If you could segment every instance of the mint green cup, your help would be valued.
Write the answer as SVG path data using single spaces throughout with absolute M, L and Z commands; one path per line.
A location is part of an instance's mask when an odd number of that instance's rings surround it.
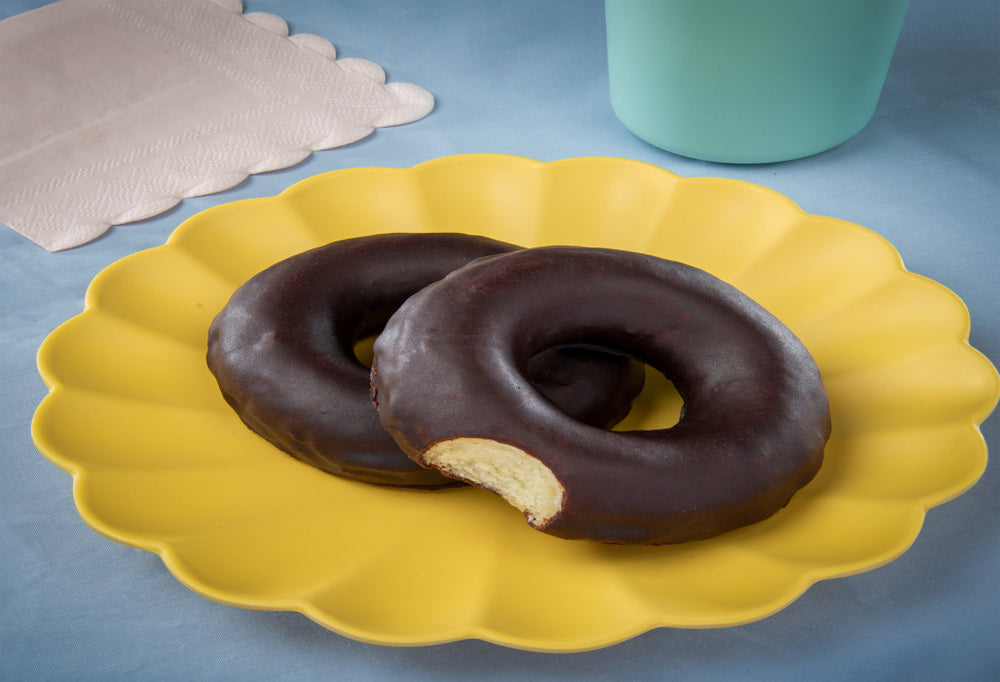
M 808 156 L 831 148 L 851 138 L 867 124 L 875 109 L 910 0 L 605 0 L 611 106 L 618 118 L 633 134 L 662 149 L 695 159 L 731 163 L 762 163 L 783 161 Z

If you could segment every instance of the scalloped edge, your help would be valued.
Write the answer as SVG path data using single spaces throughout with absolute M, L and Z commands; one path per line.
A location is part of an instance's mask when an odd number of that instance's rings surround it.
M 981 469 L 966 486 L 933 497 L 910 500 L 917 518 L 911 532 L 878 557 L 845 562 L 841 565 L 808 568 L 802 567 L 800 576 L 786 591 L 787 599 L 769 601 L 747 611 L 736 620 L 721 622 L 666 622 L 652 614 L 646 614 L 630 626 L 570 643 L 557 637 L 520 636 L 480 624 L 438 633 L 434 636 L 388 636 L 351 624 L 316 607 L 307 600 L 299 599 L 254 601 L 245 595 L 231 594 L 198 581 L 177 556 L 169 542 L 139 538 L 120 532 L 81 510 L 81 516 L 98 533 L 115 541 L 156 553 L 179 582 L 198 594 L 213 601 L 237 607 L 264 610 L 290 610 L 299 612 L 331 631 L 360 641 L 391 646 L 421 646 L 467 639 L 477 639 L 520 649 L 545 652 L 570 652 L 591 650 L 613 645 L 657 628 L 715 628 L 735 626 L 763 619 L 787 607 L 816 582 L 873 570 L 892 561 L 906 551 L 918 536 L 926 511 L 957 497 L 974 485 L 982 474 Z M 46 350 L 60 334 L 59 330 L 77 317 L 88 314 L 95 306 L 90 292 L 100 285 L 102 276 L 100 272 L 90 284 L 83 311 L 58 327 L 45 340 L 38 350 L 38 369 L 50 392 L 40 404 L 32 422 L 32 434 L 39 449 L 48 459 L 74 476 L 74 499 L 79 503 L 88 473 L 87 468 L 47 447 L 41 428 L 47 403 L 63 388 L 47 364 Z M 525 163 L 545 168 L 567 163 L 609 161 L 615 163 L 639 164 L 644 162 L 598 157 L 580 157 L 548 162 L 496 154 L 466 154 L 435 159 L 407 169 L 385 168 L 394 172 L 427 168 L 439 163 L 460 163 L 467 160 Z M 979 427 L 995 408 L 1000 395 L 1000 375 L 988 359 L 968 344 L 969 316 L 964 302 L 954 292 L 933 280 L 916 275 L 949 292 L 964 310 L 967 323 L 958 333 L 964 346 L 980 357 L 992 385 L 993 404 L 980 410 L 983 418 L 970 418 L 968 426 L 974 428 L 982 445 L 985 466 L 986 444 Z M 744 181 L 710 178 L 711 182 L 738 183 L 752 187 L 782 201 L 802 215 L 808 215 L 792 200 L 770 189 Z M 279 196 L 292 192 L 304 183 L 323 181 L 316 179 L 332 174 L 379 170 L 374 168 L 332 171 L 305 179 L 286 188 Z M 168 248 L 196 225 L 189 218 L 175 230 L 164 245 L 147 251 Z M 898 253 L 888 240 L 862 226 L 833 219 L 874 235 L 898 257 Z M 643 164 L 675 178 L 687 180 L 656 166 Z M 897 264 L 899 273 L 909 273 L 900 257 Z M 144 251 L 128 256 L 121 261 L 142 257 Z M 213 212 L 225 209 L 223 205 L 208 210 Z
M 98 238 L 115 226 L 141 221 L 163 213 L 187 198 L 215 194 L 235 187 L 251 175 L 288 168 L 302 162 L 313 153 L 348 145 L 370 136 L 379 128 L 394 127 L 418 121 L 431 113 L 435 106 L 435 95 L 415 84 L 402 82 L 387 83 L 384 69 L 376 63 L 365 59 L 348 57 L 339 59 L 336 47 L 330 40 L 313 33 L 290 34 L 287 22 L 279 15 L 262 11 L 245 12 L 242 0 L 209 0 L 210 4 L 225 12 L 235 14 L 248 24 L 286 40 L 297 48 L 329 62 L 342 70 L 375 83 L 391 101 L 400 105 L 396 111 L 385 110 L 368 122 L 351 121 L 324 132 L 321 136 L 295 148 L 287 148 L 272 156 L 255 160 L 212 176 L 203 178 L 192 184 L 126 209 L 108 218 L 75 224 L 73 230 L 54 238 L 44 234 L 36 235 L 40 241 L 35 241 L 52 253 L 84 245 Z

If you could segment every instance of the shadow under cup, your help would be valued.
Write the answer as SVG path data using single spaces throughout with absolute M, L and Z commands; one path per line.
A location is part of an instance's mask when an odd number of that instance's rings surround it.
M 867 124 L 875 109 L 910 0 L 605 0 L 611 104 L 616 115 L 631 132 L 657 147 L 688 157 L 725 163 L 767 163 L 799 158 L 827 150 L 851 138 Z

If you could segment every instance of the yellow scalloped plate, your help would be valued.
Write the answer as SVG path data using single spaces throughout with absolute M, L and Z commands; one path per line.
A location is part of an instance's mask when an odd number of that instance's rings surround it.
M 785 197 L 759 186 L 728 179 L 684 178 L 636 161 L 585 157 L 548 163 L 501 155 L 465 155 L 438 159 L 409 169 L 363 168 L 329 172 L 298 183 L 278 196 L 233 202 L 185 220 L 165 245 L 126 257 L 102 271 L 88 289 L 85 310 L 53 331 L 39 350 L 39 370 L 51 390 L 34 415 L 33 433 L 40 451 L 75 477 L 74 494 L 80 514 L 95 530 L 117 541 L 158 553 L 177 579 L 204 597 L 240 607 L 299 611 L 337 633 L 375 643 L 413 646 L 474 637 L 531 651 L 573 651 L 607 646 L 656 627 L 718 627 L 752 622 L 786 607 L 815 581 L 870 570 L 899 556 L 915 539 L 927 509 L 955 497 L 977 482 L 986 465 L 986 448 L 978 427 L 999 399 L 1000 381 L 990 361 L 968 345 L 969 316 L 962 301 L 943 286 L 905 270 L 894 247 L 874 233 L 849 222 L 806 214 Z M 527 245 L 567 243 L 644 251 L 701 267 L 741 288 L 786 322 L 813 351 L 831 398 L 834 429 L 821 473 L 783 510 L 765 522 L 706 541 L 666 547 L 617 547 L 557 539 L 534 531 L 501 499 L 474 489 L 421 492 L 386 489 L 331 477 L 287 457 L 247 430 L 223 400 L 204 362 L 207 326 L 240 283 L 277 260 L 329 241 L 386 231 L 456 231 L 482 234 Z M 676 405 L 655 387 L 645 392 L 628 426 L 656 425 Z

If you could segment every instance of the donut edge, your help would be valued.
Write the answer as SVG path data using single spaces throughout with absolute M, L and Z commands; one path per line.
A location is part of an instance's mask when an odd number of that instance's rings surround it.
M 522 449 L 508 443 L 480 437 L 461 436 L 434 443 L 415 458 L 420 464 L 439 470 L 445 475 L 495 493 L 521 512 L 531 527 L 541 530 L 547 527 L 563 508 L 565 493 L 563 486 L 553 472 L 541 460 Z

